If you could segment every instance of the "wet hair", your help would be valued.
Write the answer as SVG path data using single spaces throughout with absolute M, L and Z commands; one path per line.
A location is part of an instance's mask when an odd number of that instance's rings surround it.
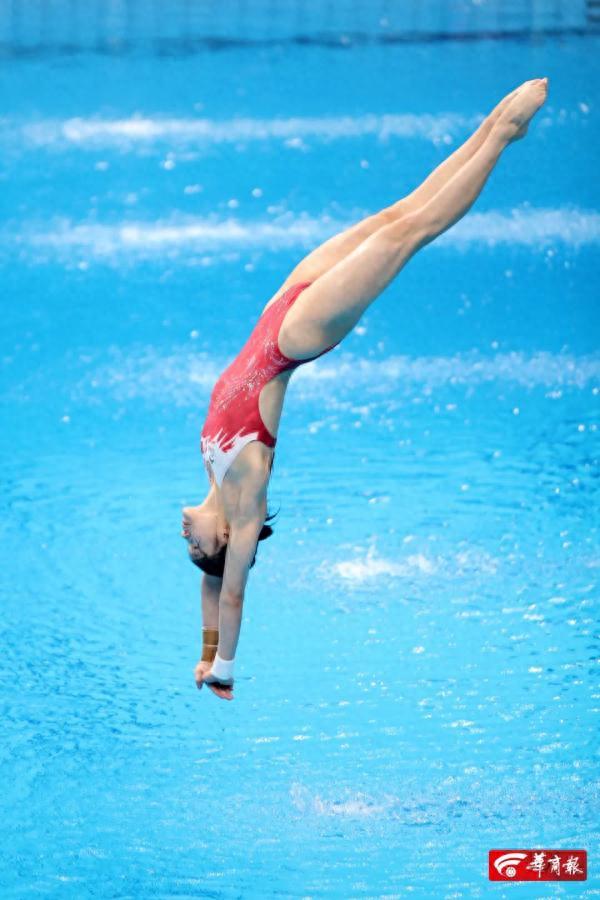
M 201 556 L 191 551 L 189 555 L 192 562 L 205 573 L 213 576 L 222 578 L 224 573 L 227 545 L 228 544 L 224 544 L 217 553 L 211 556 Z M 258 537 L 258 541 L 264 540 L 272 535 L 273 529 L 266 523 L 275 519 L 277 513 L 273 514 L 268 514 Z M 254 566 L 256 559 L 256 550 L 252 561 L 249 568 Z

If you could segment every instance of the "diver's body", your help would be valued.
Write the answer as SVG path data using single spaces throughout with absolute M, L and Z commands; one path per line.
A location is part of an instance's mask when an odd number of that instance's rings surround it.
M 232 700 L 232 668 L 239 635 L 244 589 L 259 539 L 265 535 L 266 492 L 286 389 L 293 369 L 335 347 L 353 328 L 368 307 L 416 252 L 461 219 L 474 203 L 505 147 L 526 134 L 528 123 L 547 97 L 547 78 L 529 81 L 503 99 L 473 134 L 411 194 L 326 241 L 303 259 L 265 306 L 245 346 L 215 384 L 200 444 L 211 488 L 202 504 L 184 509 L 183 530 L 192 560 L 203 569 L 202 602 L 204 629 L 216 638 L 214 663 L 209 652 L 197 666 L 194 674 L 199 688 L 206 682 L 218 696 Z M 220 553 L 220 568 L 214 568 L 214 559 Z

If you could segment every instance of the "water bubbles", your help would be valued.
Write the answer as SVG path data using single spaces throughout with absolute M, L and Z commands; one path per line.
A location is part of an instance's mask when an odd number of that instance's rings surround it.
M 251 194 L 254 198 L 261 198 L 263 195 L 263 191 L 260 187 L 256 187 L 252 189 Z
M 307 145 L 304 142 L 301 137 L 292 137 L 284 141 L 284 146 L 291 149 L 303 150 L 304 151 L 308 149 Z

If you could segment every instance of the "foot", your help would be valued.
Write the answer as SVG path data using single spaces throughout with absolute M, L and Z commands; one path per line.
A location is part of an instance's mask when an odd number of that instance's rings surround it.
M 505 96 L 494 108 L 487 118 L 487 121 L 493 125 L 497 121 L 504 110 L 521 89 L 522 89 L 523 85 L 521 85 Z
M 510 101 L 502 111 L 495 126 L 498 133 L 509 143 L 524 137 L 527 132 L 529 122 L 546 100 L 548 88 L 548 78 L 542 78 L 525 82 L 517 91 Z

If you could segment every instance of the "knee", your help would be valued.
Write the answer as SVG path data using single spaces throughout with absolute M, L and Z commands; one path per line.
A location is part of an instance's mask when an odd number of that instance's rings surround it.
M 386 208 L 375 213 L 364 219 L 361 224 L 361 232 L 359 236 L 363 240 L 378 232 L 386 226 L 392 224 L 395 220 L 390 210 Z
M 379 233 L 382 237 L 413 252 L 428 243 L 433 237 L 434 232 L 433 223 L 429 222 L 427 215 L 419 208 L 381 227 Z

